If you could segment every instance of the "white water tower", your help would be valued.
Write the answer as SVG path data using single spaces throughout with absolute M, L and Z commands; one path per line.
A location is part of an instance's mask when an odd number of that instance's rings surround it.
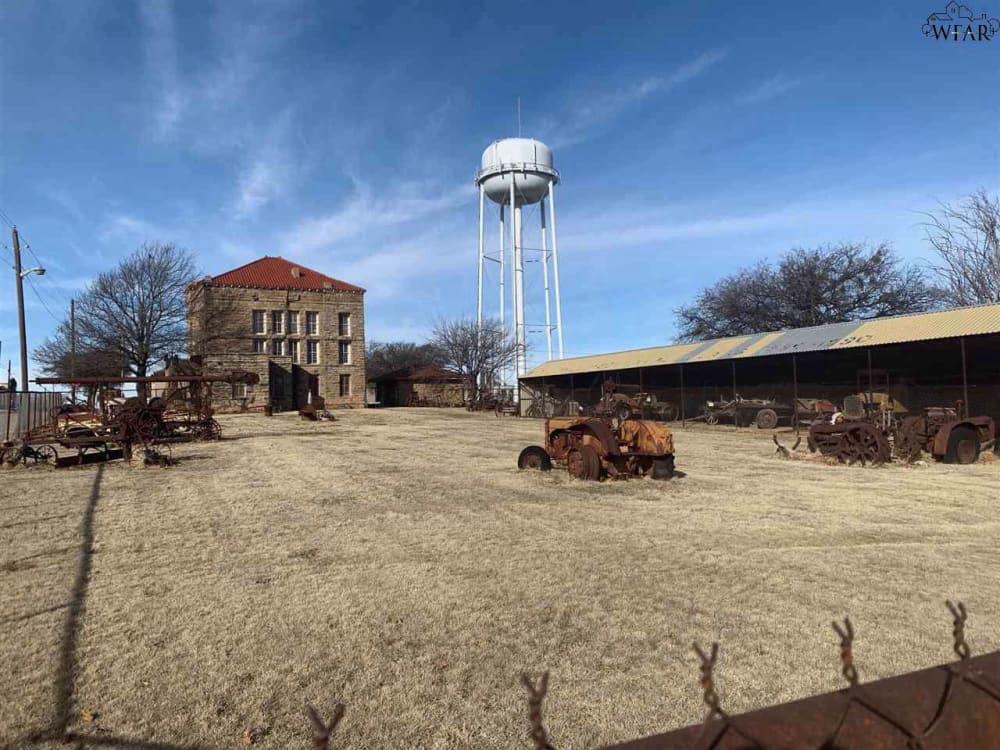
M 520 378 L 526 371 L 526 335 L 529 329 L 545 331 L 548 359 L 553 357 L 553 332 L 555 332 L 559 358 L 563 357 L 563 345 L 554 190 L 559 178 L 550 149 L 539 140 L 517 137 L 495 141 L 484 151 L 476 180 L 479 191 L 479 218 L 477 320 L 482 325 L 484 305 L 483 298 L 486 261 L 496 262 L 499 267 L 499 320 L 506 327 L 506 275 L 510 269 L 514 337 L 518 347 L 515 377 Z M 525 255 L 532 256 L 526 262 L 540 261 L 544 294 L 545 323 L 525 321 Z M 487 197 L 499 206 L 499 242 L 494 253 L 487 252 L 484 241 L 485 201 Z M 540 229 L 540 247 L 525 246 L 523 240 L 522 207 L 539 203 Z M 555 319 L 553 323 L 551 312 L 549 274 L 550 260 L 554 294 Z M 548 243 L 546 216 L 546 197 L 551 218 L 551 250 Z M 507 223 L 511 226 L 509 244 L 505 240 Z

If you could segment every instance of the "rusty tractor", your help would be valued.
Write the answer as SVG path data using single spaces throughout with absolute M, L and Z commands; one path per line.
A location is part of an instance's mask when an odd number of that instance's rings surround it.
M 872 392 L 845 397 L 843 412 L 838 414 L 828 423 L 814 423 L 809 429 L 808 444 L 810 451 L 836 457 L 842 464 L 888 464 L 894 457 L 913 462 L 925 451 L 938 460 L 946 463 L 969 464 L 976 462 L 982 450 L 995 444 L 996 430 L 994 420 L 988 416 L 964 417 L 961 402 L 954 407 L 927 407 L 918 415 L 911 415 L 903 405 L 886 392 Z
M 602 382 L 601 390 L 602 395 L 600 400 L 594 404 L 580 407 L 581 415 L 622 420 L 632 417 L 661 421 L 674 421 L 677 411 L 673 402 L 659 400 L 655 394 L 645 392 L 638 386 L 617 384 L 613 379 L 609 378 Z
M 945 407 L 931 407 L 924 409 L 923 414 L 904 417 L 899 423 L 894 435 L 894 446 L 897 457 L 910 461 L 916 460 L 922 452 L 927 452 L 936 459 L 948 463 L 971 464 L 977 461 L 982 450 L 987 450 L 995 444 L 996 428 L 994 420 L 987 416 L 963 417 L 961 407 L 957 404 L 957 408 Z
M 554 462 L 566 468 L 569 474 L 577 479 L 599 481 L 606 478 L 619 479 L 646 476 L 660 480 L 670 479 L 674 474 L 674 458 L 672 432 L 660 422 L 635 418 L 597 417 L 551 417 L 545 421 L 545 435 L 544 446 L 527 446 L 518 457 L 518 469 L 550 470 Z

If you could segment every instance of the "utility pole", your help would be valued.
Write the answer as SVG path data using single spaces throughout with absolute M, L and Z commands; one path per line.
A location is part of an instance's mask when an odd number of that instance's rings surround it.
M 75 299 L 70 299 L 70 332 L 71 336 L 70 345 L 70 377 L 76 378 L 76 340 L 75 317 Z M 76 405 L 76 387 L 75 383 L 71 385 L 71 399 L 73 404 Z
M 28 388 L 28 373 L 27 350 L 23 293 L 23 280 L 18 232 L 16 226 L 12 228 L 12 237 L 15 266 L 20 346 L 20 371 L 21 377 L 20 386 L 21 390 L 27 392 Z

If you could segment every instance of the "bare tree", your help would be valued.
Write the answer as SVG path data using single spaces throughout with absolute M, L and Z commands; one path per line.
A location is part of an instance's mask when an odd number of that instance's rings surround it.
M 928 283 L 919 267 L 903 265 L 884 242 L 872 248 L 862 244 L 845 243 L 838 245 L 788 251 L 775 266 L 763 262 L 738 271 L 699 293 L 694 303 L 676 310 L 681 338 L 691 340 L 739 335 L 924 311 L 939 306 L 941 298 L 940 291 Z
M 440 353 L 434 345 L 429 343 L 421 344 L 400 341 L 392 342 L 378 342 L 374 341 L 367 344 L 365 358 L 367 378 L 376 378 L 388 373 L 408 367 L 423 367 L 431 365 L 441 365 L 443 359 Z
M 127 371 L 139 377 L 146 376 L 153 364 L 163 359 L 166 355 L 185 350 L 187 336 L 185 290 L 197 275 L 191 253 L 170 244 L 145 244 L 123 260 L 112 270 L 101 274 L 91 282 L 77 304 L 77 328 L 78 346 L 87 351 L 114 352 L 121 358 Z
M 78 339 L 75 354 L 73 352 L 71 327 L 65 320 L 60 323 L 52 337 L 47 338 L 33 352 L 33 358 L 41 364 L 41 371 L 46 375 L 58 377 L 113 377 L 121 375 L 125 363 L 120 351 L 96 349 L 82 346 Z
M 926 237 L 937 253 L 937 262 L 932 264 L 932 269 L 941 282 L 949 305 L 959 306 L 1000 302 L 1000 196 L 989 194 L 984 188 L 966 197 L 958 206 L 942 204 L 936 212 L 926 212 L 927 221 L 923 223 Z
M 466 377 L 471 388 L 477 392 L 486 384 L 499 382 L 502 371 L 512 365 L 518 352 L 518 346 L 512 336 L 500 324 L 498 320 L 484 320 L 481 327 L 471 317 L 449 320 L 439 320 L 435 325 L 429 341 L 440 353 L 442 365 L 458 372 Z

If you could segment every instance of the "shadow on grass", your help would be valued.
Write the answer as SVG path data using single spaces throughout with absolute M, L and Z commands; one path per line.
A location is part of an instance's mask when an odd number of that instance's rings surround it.
M 94 522 L 104 467 L 103 463 L 97 469 L 81 524 L 81 539 L 77 570 L 69 604 L 54 608 L 68 607 L 60 647 L 60 656 L 55 687 L 55 705 L 51 724 L 46 728 L 31 734 L 27 739 L 33 743 L 48 741 L 72 744 L 77 748 L 97 746 L 144 748 L 151 750 L 196 750 L 197 745 L 180 745 L 128 737 L 116 736 L 110 733 L 96 734 L 87 734 L 69 731 L 73 716 L 73 701 L 77 671 L 77 653 L 82 616 L 84 612 L 91 574 L 94 545 Z

